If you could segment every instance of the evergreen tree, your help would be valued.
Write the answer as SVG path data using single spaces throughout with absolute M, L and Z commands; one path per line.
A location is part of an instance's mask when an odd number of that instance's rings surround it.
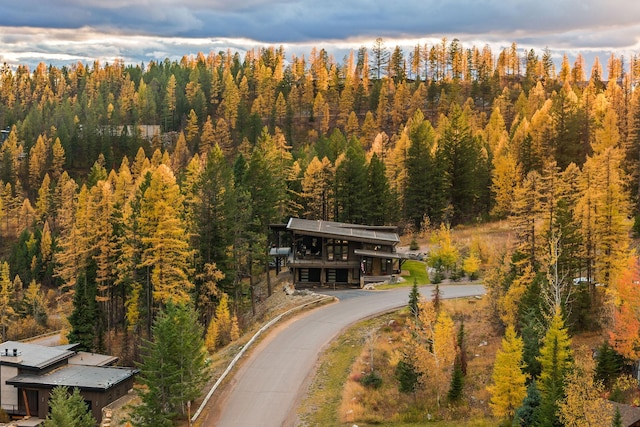
M 445 180 L 443 189 L 445 193 L 452 212 L 446 214 L 445 220 L 457 224 L 468 221 L 486 210 L 488 203 L 486 196 L 490 183 L 487 154 L 483 152 L 480 140 L 472 135 L 466 114 L 455 104 L 448 117 L 444 130 L 438 143 L 438 152 L 436 156 L 438 160 L 438 165 L 443 168 Z
M 345 153 L 336 162 L 336 190 L 335 195 L 337 216 L 336 217 L 337 221 L 358 224 L 363 224 L 368 216 L 367 207 L 367 197 L 368 191 L 366 162 L 364 152 L 360 143 L 357 139 L 351 138 L 348 142 Z
M 96 302 L 96 296 L 95 281 L 83 275 L 77 279 L 75 286 L 73 300 L 73 311 L 68 319 L 71 326 L 71 330 L 68 335 L 67 338 L 70 343 L 78 343 L 81 350 L 88 351 L 94 351 L 97 347 L 99 320 L 98 308 Z
M 442 205 L 439 201 L 443 197 L 437 184 L 434 162 L 431 153 L 435 137 L 433 128 L 419 109 L 407 123 L 409 141 L 409 145 L 404 157 L 407 178 L 404 190 L 404 204 L 406 208 L 406 217 L 411 220 L 416 227 L 420 226 L 426 214 L 434 220 L 439 219 L 439 211 Z
M 417 320 L 418 319 L 420 306 L 419 307 L 420 299 L 420 294 L 417 283 L 417 279 L 414 278 L 414 281 L 409 296 L 409 300 L 408 305 L 411 315 Z
M 140 365 L 140 380 L 146 387 L 141 393 L 142 404 L 133 409 L 132 419 L 133 423 L 142 427 L 171 426 L 172 421 L 177 415 L 186 413 L 187 403 L 194 400 L 200 395 L 201 389 L 208 378 L 208 371 L 206 363 L 206 352 L 202 335 L 202 329 L 198 323 L 196 313 L 190 306 L 184 304 L 176 305 L 169 300 L 163 311 L 159 313 L 152 327 L 152 341 L 145 340 L 143 344 L 143 356 Z
M 52 389 L 50 396 L 49 405 L 50 411 L 44 423 L 44 427 L 94 427 L 96 422 L 85 402 L 78 389 L 74 388 L 71 394 L 66 386 L 57 386 Z
M 610 389 L 610 388 L 615 380 L 620 374 L 624 366 L 624 358 L 611 347 L 608 342 L 605 342 L 599 346 L 597 353 L 597 363 L 595 369 L 595 379 L 603 383 L 606 388 Z
M 456 363 L 454 366 L 451 382 L 448 394 L 448 400 L 452 402 L 458 401 L 462 398 L 463 394 L 464 382 L 464 375 L 462 369 L 460 365 Z
M 564 396 L 564 385 L 565 377 L 572 364 L 572 354 L 570 346 L 570 339 L 567 330 L 565 329 L 560 308 L 556 306 L 556 311 L 551 320 L 543 341 L 538 359 L 541 364 L 541 372 L 538 384 L 542 397 L 542 402 L 536 414 L 544 425 L 553 426 L 563 426 L 558 416 L 558 404 Z
M 524 399 L 522 406 L 518 408 L 515 412 L 513 426 L 516 427 L 533 427 L 537 425 L 537 416 L 536 418 L 537 409 L 541 403 L 541 395 L 537 388 L 535 380 L 532 380 L 527 388 L 527 394 Z
M 386 168 L 383 162 L 378 158 L 377 154 L 374 153 L 370 160 L 367 170 L 367 195 L 366 197 L 367 203 L 365 223 L 372 225 L 383 225 L 388 224 L 393 217 L 392 213 L 395 211 L 392 206 L 392 198 L 388 180 L 386 174 Z
M 540 352 L 540 344 L 541 338 L 540 327 L 536 317 L 536 310 L 531 308 L 526 313 L 520 325 L 521 333 L 524 345 L 523 352 L 523 360 L 525 364 L 524 370 L 529 374 L 529 378 L 536 378 L 539 376 L 541 369 L 541 365 L 538 359 Z
M 394 375 L 399 384 L 399 391 L 402 393 L 414 393 L 419 384 L 421 375 L 411 363 L 406 356 L 406 357 L 399 361 L 396 367 Z
M 614 416 L 612 422 L 612 427 L 623 427 L 622 417 L 620 412 L 619 407 L 616 406 Z

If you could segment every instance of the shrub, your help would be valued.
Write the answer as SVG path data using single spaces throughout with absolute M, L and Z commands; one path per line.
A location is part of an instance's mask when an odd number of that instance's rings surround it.
M 360 379 L 360 383 L 364 386 L 368 388 L 378 389 L 382 384 L 383 380 L 382 379 L 375 371 L 371 371 L 371 372 L 367 374 Z

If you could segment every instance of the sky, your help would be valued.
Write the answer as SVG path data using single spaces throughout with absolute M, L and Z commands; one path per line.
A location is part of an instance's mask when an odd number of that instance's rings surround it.
M 375 39 L 381 37 L 388 48 L 400 46 L 406 54 L 417 44 L 434 43 L 445 37 L 449 40 L 457 37 L 464 47 L 490 45 L 495 54 L 515 41 L 521 51 L 533 49 L 540 53 L 547 46 L 558 61 L 565 53 L 572 59 L 579 52 L 588 60 L 598 54 L 603 65 L 612 53 L 627 58 L 640 53 L 640 1 L 633 0 L 229 0 L 4 0 L 0 2 L 0 63 L 29 65 L 32 70 L 39 62 L 60 66 L 75 63 L 111 62 L 121 58 L 126 64 L 146 63 L 150 61 L 179 60 L 182 56 L 230 49 L 241 53 L 252 48 L 270 46 L 283 47 L 286 55 L 308 56 L 312 47 L 324 48 L 339 61 L 351 50 L 372 46 Z

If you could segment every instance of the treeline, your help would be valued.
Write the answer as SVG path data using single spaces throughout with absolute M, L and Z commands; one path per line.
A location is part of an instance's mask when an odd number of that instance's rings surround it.
M 41 64 L 32 72 L 22 65 L 14 71 L 5 65 L 0 75 L 0 125 L 10 128 L 0 150 L 0 231 L 11 270 L 7 282 L 36 283 L 74 299 L 70 338 L 92 349 L 109 348 L 113 333 L 149 336 L 154 315 L 169 300 L 196 303 L 204 325 L 214 318 L 217 302 L 227 293 L 235 306 L 253 295 L 253 284 L 268 266 L 269 224 L 281 222 L 290 216 L 372 224 L 401 224 L 408 231 L 443 222 L 452 225 L 512 216 L 518 236 L 517 263 L 505 276 L 511 281 L 530 269 L 544 277 L 553 265 L 564 285 L 577 275 L 585 275 L 591 283 L 610 284 L 628 233 L 628 218 L 637 209 L 640 101 L 636 88 L 639 62 L 635 57 L 627 68 L 622 58 L 609 57 L 607 82 L 597 60 L 588 79 L 580 56 L 571 67 L 566 57 L 557 73 L 547 50 L 540 59 L 533 51 L 522 55 L 515 45 L 495 55 L 488 47 L 464 49 L 458 40 L 417 48 L 407 56 L 398 48 L 389 51 L 379 39 L 372 49 L 362 48 L 338 63 L 324 50 L 313 49 L 309 56 L 286 58 L 283 49 L 267 48 L 244 55 L 225 52 L 133 66 L 119 62 L 58 68 Z M 505 299 L 501 316 L 512 316 L 518 298 Z M 509 295 L 509 281 L 495 287 L 499 299 Z M 139 124 L 156 131 L 151 135 L 140 133 Z M 557 247 L 556 257 L 549 258 L 549 243 Z

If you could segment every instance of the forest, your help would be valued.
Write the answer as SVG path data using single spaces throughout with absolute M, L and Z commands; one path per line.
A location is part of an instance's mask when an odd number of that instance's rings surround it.
M 324 49 L 312 49 L 307 57 L 286 56 L 283 48 L 267 47 L 240 54 L 231 51 L 185 56 L 179 61 L 152 61 L 147 64 L 102 63 L 9 68 L 6 64 L 0 69 L 0 239 L 0 319 L 2 339 L 19 339 L 68 324 L 68 338 L 89 350 L 117 353 L 125 361 L 140 360 L 139 337 L 150 338 L 154 319 L 169 302 L 194 304 L 200 324 L 206 329 L 222 315 L 229 338 L 242 328 L 242 313 L 254 303 L 253 285 L 268 271 L 269 225 L 295 217 L 377 225 L 395 224 L 408 236 L 440 223 L 451 227 L 501 220 L 510 220 L 516 238 L 507 252 L 491 257 L 478 253 L 498 328 L 518 327 L 530 311 L 550 321 L 561 312 L 572 332 L 597 324 L 612 330 L 611 344 L 628 359 L 640 357 L 640 343 L 637 337 L 640 302 L 620 300 L 638 276 L 631 261 L 633 231 L 640 231 L 640 91 L 640 57 L 609 57 L 604 68 L 597 57 L 589 70 L 580 54 L 572 64 L 566 55 L 556 65 L 549 49 L 524 51 L 515 44 L 494 53 L 490 47 L 465 47 L 456 39 L 416 47 L 410 52 L 387 47 L 380 38 L 372 46 L 359 48 L 338 62 Z M 218 337 L 212 348 L 229 341 Z

